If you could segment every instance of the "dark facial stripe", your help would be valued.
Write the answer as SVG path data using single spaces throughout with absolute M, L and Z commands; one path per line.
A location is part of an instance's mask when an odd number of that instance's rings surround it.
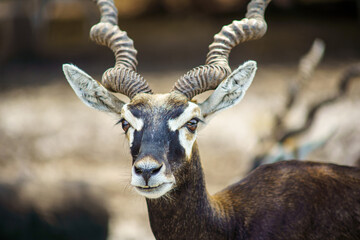
M 184 158 L 185 154 L 185 150 L 181 145 L 179 141 L 179 131 L 170 131 L 165 122 L 163 122 L 158 125 L 152 125 L 146 124 L 141 131 L 134 131 L 134 138 L 131 149 L 131 153 L 133 158 L 133 162 L 146 156 L 151 156 L 160 162 L 162 162 L 165 160 L 176 163 L 176 161 L 179 161 Z
M 136 159 L 139 153 L 140 148 L 141 144 L 141 140 L 143 135 L 144 129 L 144 128 L 140 131 L 134 131 L 134 137 L 131 148 L 130 147 L 132 157 L 133 159 L 133 164 Z
M 180 143 L 179 138 L 179 132 L 178 130 L 174 132 L 169 132 L 169 150 L 167 155 L 169 163 L 170 162 L 176 164 L 180 164 L 179 160 L 184 158 L 185 156 L 185 150 Z

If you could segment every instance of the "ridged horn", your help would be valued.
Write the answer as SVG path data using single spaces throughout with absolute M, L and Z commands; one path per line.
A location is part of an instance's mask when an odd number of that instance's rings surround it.
M 252 0 L 248 5 L 245 18 L 239 21 L 234 21 L 229 25 L 223 27 L 219 33 L 214 36 L 214 40 L 212 44 L 210 44 L 205 65 L 194 68 L 181 77 L 175 84 L 172 90 L 180 92 L 190 99 L 199 94 L 206 91 L 215 89 L 231 72 L 228 62 L 229 55 L 233 47 L 246 41 L 258 39 L 262 37 L 266 33 L 267 25 L 264 19 L 264 11 L 271 0 Z
M 128 37 L 126 32 L 121 30 L 118 25 L 118 13 L 113 1 L 114 0 L 94 0 L 97 4 L 101 14 L 100 22 L 93 26 L 90 31 L 90 38 L 98 44 L 109 47 L 114 53 L 116 62 L 114 67 L 105 71 L 102 77 L 102 85 L 111 91 L 121 93 L 127 96 L 131 99 L 139 93 L 153 93 L 144 78 L 136 72 L 137 61 L 136 58 L 137 51 L 134 47 L 133 41 Z

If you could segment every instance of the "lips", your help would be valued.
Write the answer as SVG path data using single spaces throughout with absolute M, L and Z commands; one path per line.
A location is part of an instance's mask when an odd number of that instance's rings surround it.
M 163 183 L 158 185 L 152 186 L 136 186 L 137 189 L 144 191 L 150 191 L 156 189 L 165 184 L 167 183 Z
M 171 190 L 174 184 L 173 182 L 162 182 L 162 183 L 155 185 L 147 186 L 149 185 L 135 185 L 134 187 L 137 192 L 144 197 L 153 199 L 158 198 L 162 196 Z

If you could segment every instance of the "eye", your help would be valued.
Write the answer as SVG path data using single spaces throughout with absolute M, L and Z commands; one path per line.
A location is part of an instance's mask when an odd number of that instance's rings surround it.
M 126 133 L 130 126 L 131 126 L 129 122 L 127 120 L 123 119 L 122 119 L 118 122 L 121 123 L 122 127 L 125 132 Z
M 194 118 L 192 119 L 185 124 L 186 128 L 191 132 L 194 133 L 197 128 L 197 127 L 199 120 L 200 119 Z

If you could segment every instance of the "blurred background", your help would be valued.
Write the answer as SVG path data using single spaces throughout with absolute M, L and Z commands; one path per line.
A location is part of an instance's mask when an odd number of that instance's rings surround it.
M 88 108 L 76 97 L 67 83 L 61 69 L 62 63 L 73 63 L 98 80 L 103 72 L 114 64 L 114 57 L 109 49 L 94 44 L 88 37 L 90 27 L 98 21 L 99 14 L 95 4 L 89 0 L 0 0 L 0 239 L 153 239 L 148 221 L 145 200 L 134 193 L 129 184 L 131 161 L 127 143 L 120 126 L 114 126 L 117 120 Z M 198 140 L 209 191 L 213 193 L 242 178 L 250 171 L 259 155 L 264 154 L 264 139 L 269 139 L 274 128 L 277 114 L 283 111 L 287 100 L 289 83 L 297 76 L 299 60 L 309 49 L 316 38 L 322 39 L 327 47 L 322 60 L 298 95 L 296 101 L 283 120 L 286 129 L 297 129 L 306 123 L 313 105 L 337 94 L 340 81 L 350 68 L 360 63 L 360 0 L 273 0 L 265 14 L 269 30 L 262 39 L 242 44 L 233 50 L 230 57 L 230 65 L 234 68 L 248 59 L 256 60 L 259 68 L 253 84 L 242 102 L 235 107 L 219 114 L 199 133 Z M 192 68 L 204 63 L 209 44 L 222 26 L 244 17 L 247 1 L 241 0 L 115 0 L 119 13 L 119 25 L 134 40 L 139 62 L 138 70 L 147 80 L 155 92 L 167 92 L 181 75 Z M 354 166 L 360 163 L 360 78 L 353 76 L 346 93 L 329 104 L 318 109 L 309 127 L 295 139 L 291 139 L 290 150 L 296 156 L 295 149 L 308 149 L 304 155 L 306 159 Z M 278 144 L 276 138 L 272 144 L 276 148 L 265 148 L 269 154 L 278 154 Z

